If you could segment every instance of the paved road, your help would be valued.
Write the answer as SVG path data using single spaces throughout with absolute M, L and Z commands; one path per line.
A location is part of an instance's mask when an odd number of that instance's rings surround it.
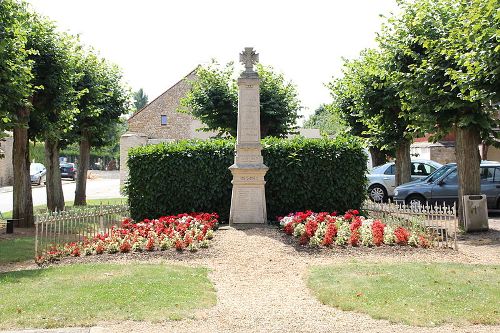
M 87 180 L 87 199 L 101 199 L 122 197 L 119 192 L 119 180 L 116 172 L 104 173 L 98 173 L 92 171 L 98 178 Z M 0 211 L 3 212 L 12 210 L 13 204 L 13 198 L 12 187 L 0 187 Z M 33 202 L 35 206 L 46 204 L 46 190 L 44 185 L 33 186 L 32 189 Z M 74 194 L 76 187 L 76 182 L 68 180 L 63 180 L 63 189 L 65 201 L 72 201 L 74 198 Z

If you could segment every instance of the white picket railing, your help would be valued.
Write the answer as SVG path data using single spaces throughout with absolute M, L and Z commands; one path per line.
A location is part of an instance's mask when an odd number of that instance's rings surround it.
M 35 222 L 36 231 L 35 238 L 35 256 L 39 255 L 50 246 L 59 245 L 70 242 L 75 242 L 82 241 L 86 238 L 91 238 L 99 234 L 109 233 L 110 229 L 115 225 L 119 225 L 124 218 L 129 217 L 129 207 L 126 205 L 101 205 L 97 206 L 90 206 L 57 212 L 49 212 L 45 214 L 35 215 Z
M 370 217 L 383 219 L 385 223 L 403 224 L 409 227 L 416 224 L 423 228 L 429 235 L 434 246 L 457 249 L 457 238 L 458 226 L 457 209 L 456 205 L 451 206 L 441 205 L 413 205 L 411 206 L 399 203 L 378 203 L 370 201 L 366 201 L 363 205 L 363 210 L 367 211 Z

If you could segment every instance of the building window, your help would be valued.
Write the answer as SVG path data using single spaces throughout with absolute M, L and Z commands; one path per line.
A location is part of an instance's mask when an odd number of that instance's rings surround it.
M 167 115 L 161 115 L 161 125 L 167 125 Z

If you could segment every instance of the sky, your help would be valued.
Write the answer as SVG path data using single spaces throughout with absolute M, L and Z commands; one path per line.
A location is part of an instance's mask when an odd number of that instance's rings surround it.
M 101 56 L 118 65 L 123 71 L 125 80 L 134 91 L 142 87 L 151 101 L 185 76 L 199 64 L 209 64 L 212 58 L 223 64 L 231 61 L 238 62 L 240 52 L 246 47 L 254 47 L 262 64 L 271 66 L 296 85 L 304 109 L 300 112 L 306 118 L 320 105 L 331 101 L 329 91 L 324 85 L 341 74 L 342 58 L 355 58 L 362 49 L 375 46 L 375 37 L 383 21 L 380 15 L 388 16 L 397 10 L 396 0 L 309 0 L 305 1 L 259 0 L 248 1 L 228 0 L 181 0 L 175 1 L 145 0 L 28 0 L 36 11 L 55 21 L 60 30 L 79 35 L 82 42 L 96 49 Z

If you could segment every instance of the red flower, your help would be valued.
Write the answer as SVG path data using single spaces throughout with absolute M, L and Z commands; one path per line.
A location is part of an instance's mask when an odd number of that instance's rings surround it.
M 373 241 L 376 246 L 380 246 L 383 243 L 384 233 L 385 224 L 383 223 L 379 220 L 375 220 L 372 225 L 372 227 Z
M 130 251 L 131 247 L 130 243 L 128 241 L 124 241 L 120 246 L 120 248 L 119 248 L 121 253 L 126 253 Z
M 426 236 L 422 234 L 421 233 L 418 237 L 418 241 L 420 246 L 424 248 L 426 248 L 430 247 L 430 243 Z
M 98 254 L 102 254 L 104 251 L 104 246 L 102 244 L 98 244 L 100 245 L 97 245 L 95 249 L 97 255 Z
M 331 245 L 332 244 L 335 237 L 336 237 L 337 231 L 337 227 L 335 221 L 329 221 L 325 235 L 323 240 L 322 245 L 327 246 Z
M 182 240 L 178 239 L 175 242 L 175 246 L 176 250 L 181 251 L 186 247 L 185 243 Z
M 74 247 L 71 253 L 71 256 L 77 257 L 80 256 L 80 251 L 79 247 L 75 246 L 77 247 Z
M 150 237 L 150 239 L 149 237 L 145 246 L 145 250 L 148 251 L 153 251 L 155 246 L 154 238 Z
M 394 231 L 394 234 L 396 238 L 396 243 L 399 245 L 407 245 L 408 241 L 410 235 L 406 228 L 399 226 L 401 227 L 397 227 Z

